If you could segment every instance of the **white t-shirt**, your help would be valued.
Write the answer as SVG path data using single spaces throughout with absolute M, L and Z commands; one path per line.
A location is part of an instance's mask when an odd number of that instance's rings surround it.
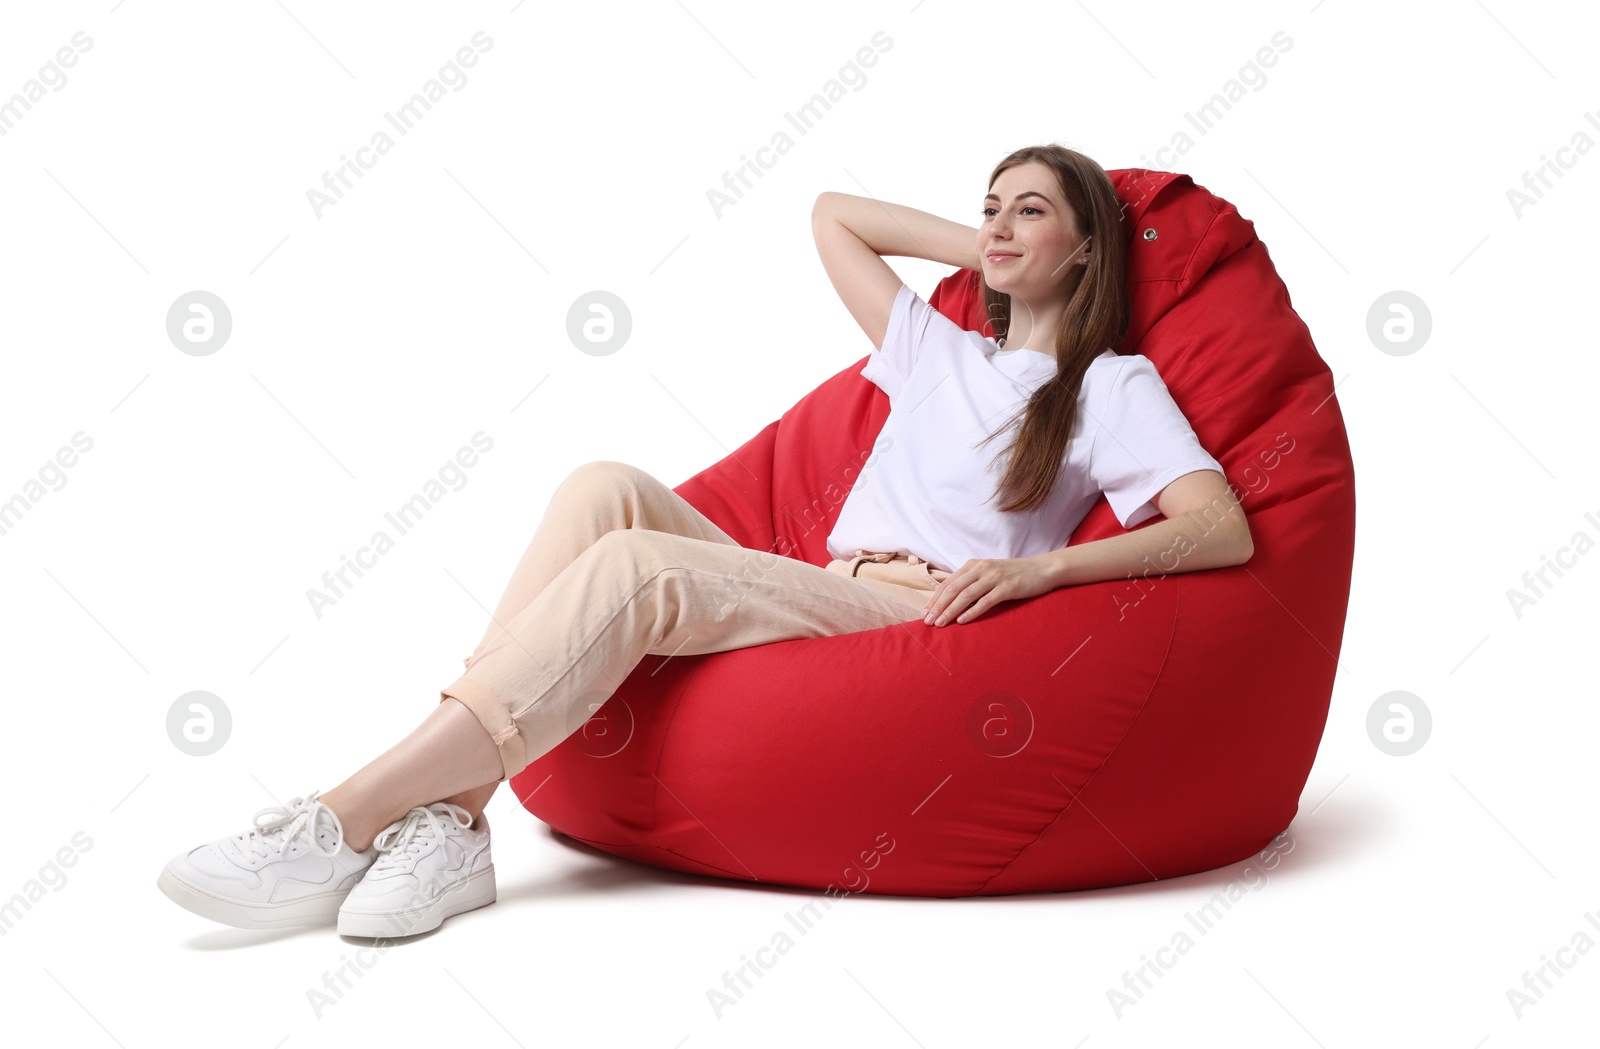
M 944 571 L 956 571 L 967 559 L 1031 557 L 1062 548 L 1103 491 L 1120 523 L 1128 529 L 1160 512 L 1153 499 L 1173 480 L 1196 469 L 1224 470 L 1202 447 L 1148 358 L 1105 350 L 1088 367 L 1080 390 L 1078 423 L 1066 447 L 1063 465 L 1045 505 L 1032 513 L 1001 513 L 995 493 L 1020 421 L 980 449 L 973 448 L 1057 372 L 1055 357 L 1030 349 L 1000 350 L 995 340 L 961 328 L 902 283 L 894 301 L 882 349 L 874 352 L 860 374 L 886 391 L 892 408 L 825 544 L 831 556 L 846 561 L 858 550 L 915 555 Z

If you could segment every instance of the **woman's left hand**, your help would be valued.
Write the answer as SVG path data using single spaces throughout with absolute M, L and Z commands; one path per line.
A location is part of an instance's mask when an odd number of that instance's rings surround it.
M 925 607 L 924 622 L 930 625 L 941 626 L 951 622 L 969 623 L 1002 601 L 1027 598 L 1043 594 L 1054 588 L 1038 558 L 1015 558 L 1011 559 L 969 559 L 954 573 L 940 582 Z

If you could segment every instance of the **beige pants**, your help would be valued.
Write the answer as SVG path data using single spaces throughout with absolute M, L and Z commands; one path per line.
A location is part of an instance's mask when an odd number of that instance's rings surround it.
M 863 551 L 822 568 L 793 558 L 743 547 L 680 496 L 645 471 L 620 462 L 596 461 L 578 467 L 560 484 L 502 596 L 484 636 L 465 664 L 464 674 L 440 693 L 471 708 L 498 747 L 507 780 L 581 727 L 647 655 L 697 655 L 798 638 L 840 635 L 919 619 L 932 589 L 949 574 L 918 558 Z

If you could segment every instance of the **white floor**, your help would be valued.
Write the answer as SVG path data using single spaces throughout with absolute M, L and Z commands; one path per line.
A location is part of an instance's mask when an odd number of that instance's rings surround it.
M 383 1038 L 404 1045 L 812 1046 L 826 1044 L 946 1047 L 1005 1045 L 1543 1046 L 1589 1044 L 1600 960 L 1562 949 L 1579 930 L 1598 938 L 1599 898 L 1569 891 L 1593 847 L 1584 837 L 1523 826 L 1538 844 L 1535 860 L 1476 802 L 1501 790 L 1491 775 L 1434 768 L 1381 777 L 1356 761 L 1314 773 L 1299 817 L 1273 855 L 1167 882 L 1080 893 L 965 900 L 848 897 L 706 880 L 621 861 L 560 836 L 500 795 L 491 806 L 500 900 L 426 935 L 376 948 L 323 929 L 269 935 L 222 928 L 175 907 L 153 888 L 174 824 L 142 831 L 129 819 L 93 829 L 65 884 L 22 915 L 1 941 L 9 1020 L 74 1046 L 330 1046 Z M 1522 982 L 1544 955 L 1569 965 L 1538 998 Z M 160 783 L 147 783 L 143 803 L 161 806 Z M 1528 994 L 1518 1016 L 1507 993 Z

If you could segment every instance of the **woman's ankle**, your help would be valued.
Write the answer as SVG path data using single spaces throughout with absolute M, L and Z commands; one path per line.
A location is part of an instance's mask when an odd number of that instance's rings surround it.
M 324 793 L 318 797 L 337 816 L 343 835 L 343 841 L 354 851 L 360 853 L 369 850 L 378 833 L 391 821 L 379 823 L 363 814 L 369 809 L 344 789 L 345 785 Z
M 444 800 L 448 803 L 456 805 L 466 810 L 476 824 L 499 785 L 498 781 L 464 791 Z

